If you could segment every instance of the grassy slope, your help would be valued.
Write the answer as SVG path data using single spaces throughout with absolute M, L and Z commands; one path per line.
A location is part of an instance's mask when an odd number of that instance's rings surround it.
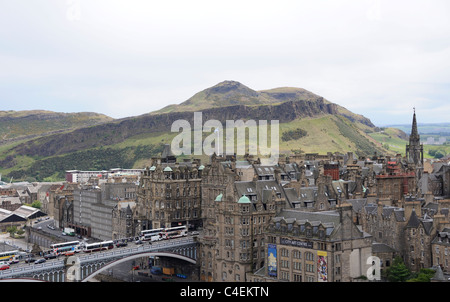
M 325 115 L 314 118 L 304 118 L 295 120 L 288 123 L 280 124 L 280 136 L 285 131 L 300 128 L 307 131 L 307 135 L 297 140 L 285 141 L 280 141 L 280 152 L 289 153 L 300 151 L 307 153 L 318 153 L 337 152 L 344 153 L 350 151 L 357 153 L 361 150 L 366 154 L 372 154 L 376 147 L 372 138 L 364 133 L 373 130 L 368 119 L 353 113 L 342 107 L 337 106 L 338 112 L 349 118 L 352 122 L 339 115 Z M 0 146 L 0 162 L 9 155 L 13 157 L 17 167 L 0 170 L 4 175 L 15 170 L 20 169 L 36 174 L 37 167 L 36 160 L 44 161 L 49 164 L 60 169 L 85 169 L 89 164 L 88 154 L 93 157 L 91 169 L 102 166 L 101 152 L 105 152 L 105 158 L 121 157 L 129 166 L 122 168 L 142 168 L 148 165 L 149 160 L 162 144 L 170 144 L 176 133 L 151 133 L 131 137 L 120 143 L 77 152 L 73 154 L 73 158 L 80 158 L 80 162 L 73 162 L 71 153 L 59 157 L 39 158 L 32 158 L 8 153 L 6 146 Z M 270 104 L 276 104 L 286 101 L 303 99 L 314 100 L 320 97 L 302 88 L 285 87 L 259 91 L 255 91 L 239 83 L 231 81 L 225 81 L 198 93 L 185 102 L 179 105 L 169 106 L 151 114 L 174 111 L 190 111 L 226 105 L 232 105 L 237 102 L 251 106 L 262 106 Z M 114 135 L 114 133 L 105 132 L 103 136 Z M 149 149 L 148 154 L 143 154 L 143 149 Z M 203 137 L 210 135 L 206 132 Z M 205 156 L 203 160 L 209 160 Z
M 307 153 L 316 153 L 325 154 L 328 152 L 337 152 L 344 153 L 349 151 L 353 151 L 357 153 L 358 149 L 364 148 L 370 152 L 375 147 L 370 144 L 368 139 L 364 140 L 359 135 L 365 135 L 345 118 L 338 116 L 328 115 L 324 115 L 316 118 L 308 118 L 298 119 L 288 123 L 284 123 L 280 124 L 280 139 L 282 133 L 288 130 L 293 130 L 300 128 L 307 131 L 307 135 L 297 140 L 285 141 L 280 140 L 280 153 L 288 154 L 293 152 L 300 151 Z M 155 147 L 165 144 L 170 144 L 177 133 L 170 133 L 165 132 L 161 133 L 142 134 L 132 137 L 120 143 L 100 148 L 90 149 L 94 152 L 102 152 L 107 149 L 116 150 L 117 154 L 111 156 L 123 156 L 133 162 L 133 157 L 126 155 L 138 148 L 148 149 L 149 151 L 147 155 L 137 157 L 133 165 L 123 168 L 143 168 L 148 165 L 151 157 L 157 155 L 151 153 L 151 150 L 156 151 Z M 13 168 L 0 171 L 4 176 L 13 170 L 22 169 L 26 170 L 36 161 L 32 158 L 24 156 L 17 156 L 15 159 L 17 166 Z M 71 154 L 58 157 L 41 158 L 40 160 L 55 161 L 59 162 L 64 158 L 68 159 Z M 84 153 L 89 151 L 80 151 L 77 156 L 86 161 Z M 100 164 L 98 159 L 92 159 L 92 166 L 97 166 Z M 80 167 L 66 166 L 65 169 L 80 169 Z M 208 157 L 202 156 L 202 161 L 208 161 Z M 204 133 L 203 137 L 210 135 L 210 133 Z M 225 140 L 222 145 L 225 149 Z M 4 159 L 4 154 L 0 159 Z M 5 151 L 6 147 L 1 148 Z
M 400 138 L 401 134 L 399 129 L 395 128 L 384 128 L 384 132 L 376 132 L 368 134 L 377 141 L 382 144 L 388 144 L 389 150 L 396 154 L 400 154 L 405 155 L 406 146 L 409 142 L 408 140 Z M 424 144 L 424 158 L 434 158 L 427 153 L 431 150 L 443 150 L 446 154 L 450 154 L 450 145 L 428 145 Z
M 92 113 L 62 113 L 49 111 L 35 110 L 30 111 L 0 111 L 0 139 L 10 139 L 25 136 L 46 134 L 53 131 L 68 130 L 112 121 L 113 119 L 102 114 Z

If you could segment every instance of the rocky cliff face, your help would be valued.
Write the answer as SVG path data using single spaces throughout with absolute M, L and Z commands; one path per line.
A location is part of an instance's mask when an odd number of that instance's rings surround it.
M 187 120 L 193 128 L 194 116 L 194 112 L 174 112 L 154 115 L 144 115 L 123 120 L 80 129 L 67 133 L 56 134 L 46 137 L 35 139 L 19 145 L 14 148 L 15 152 L 20 155 L 37 156 L 49 156 L 58 155 L 85 149 L 109 145 L 119 143 L 130 137 L 141 134 L 156 132 L 170 132 L 172 124 L 178 120 Z M 288 122 L 298 118 L 319 116 L 325 114 L 337 114 L 337 104 L 327 103 L 321 98 L 314 101 L 290 101 L 275 105 L 248 106 L 242 105 L 229 106 L 222 108 L 214 108 L 203 110 L 202 113 L 203 123 L 207 120 L 219 120 L 224 126 L 227 120 L 265 120 L 269 121 L 273 120 L 277 120 L 281 123 Z

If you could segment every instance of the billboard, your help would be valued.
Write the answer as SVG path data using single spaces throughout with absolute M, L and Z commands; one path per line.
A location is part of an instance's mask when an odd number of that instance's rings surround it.
M 271 277 L 277 277 L 277 250 L 276 245 L 272 244 L 268 244 L 268 275 Z
M 317 251 L 317 264 L 318 278 L 318 282 L 326 282 L 328 281 L 328 277 L 327 258 L 327 252 L 323 251 Z

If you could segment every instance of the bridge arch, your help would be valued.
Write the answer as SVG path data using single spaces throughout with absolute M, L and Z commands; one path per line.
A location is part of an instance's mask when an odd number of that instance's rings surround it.
M 196 260 L 185 256 L 174 253 L 168 252 L 145 252 L 137 254 L 136 254 L 112 261 L 98 270 L 95 271 L 80 281 L 82 282 L 87 282 L 98 274 L 115 266 L 121 263 L 126 262 L 130 260 L 148 256 L 160 256 L 176 258 L 182 260 L 189 262 L 193 264 L 196 264 Z

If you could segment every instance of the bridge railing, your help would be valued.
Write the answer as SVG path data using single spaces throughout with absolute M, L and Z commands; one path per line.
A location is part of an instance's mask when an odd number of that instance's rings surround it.
M 16 275 L 21 274 L 25 274 L 32 273 L 39 270 L 48 270 L 57 268 L 58 269 L 64 267 L 64 261 L 62 260 L 57 260 L 59 261 L 45 262 L 41 264 L 31 264 L 28 266 L 23 266 L 6 270 L 2 271 L 0 271 L 0 278 L 2 278 Z
M 103 252 L 97 252 L 90 254 L 80 253 L 78 257 L 81 263 L 129 255 L 146 252 L 157 251 L 179 246 L 195 243 L 195 241 L 191 236 L 186 238 L 180 238 L 155 242 L 151 244 L 145 243 L 138 246 L 126 248 L 114 249 Z M 0 279 L 7 278 L 28 274 L 32 274 L 39 271 L 57 269 L 61 269 L 65 267 L 64 260 L 57 260 L 36 264 L 31 264 L 9 269 L 8 270 L 0 271 Z
M 194 243 L 194 240 L 191 238 L 182 238 L 184 239 L 161 241 L 150 244 L 143 244 L 139 246 L 127 248 L 123 248 L 118 250 L 113 250 L 102 252 L 98 252 L 90 254 L 79 255 L 80 263 L 92 261 L 106 258 L 117 257 L 125 255 L 136 254 L 136 253 L 153 251 L 163 249 L 174 247 L 181 246 Z

